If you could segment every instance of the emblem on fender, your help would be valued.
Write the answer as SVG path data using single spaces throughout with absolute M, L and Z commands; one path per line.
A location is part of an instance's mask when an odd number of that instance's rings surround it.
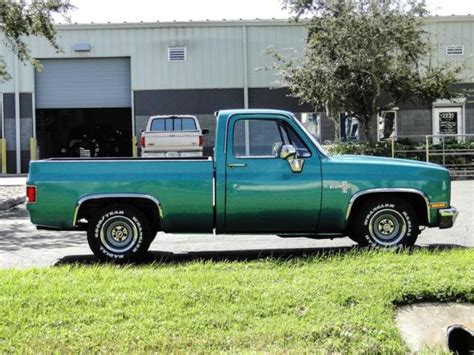
M 328 188 L 332 190 L 333 189 L 341 189 L 341 192 L 345 194 L 349 192 L 350 187 L 347 181 L 342 181 L 341 184 L 332 185 L 328 185 Z

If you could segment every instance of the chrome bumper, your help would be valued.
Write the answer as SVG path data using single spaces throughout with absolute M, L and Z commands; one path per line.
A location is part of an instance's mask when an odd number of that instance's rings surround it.
M 451 228 L 454 224 L 459 212 L 456 208 L 452 207 L 448 208 L 439 210 L 439 227 L 440 229 Z

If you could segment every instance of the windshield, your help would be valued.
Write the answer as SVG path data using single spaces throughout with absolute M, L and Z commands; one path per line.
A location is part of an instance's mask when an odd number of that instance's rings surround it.
M 320 144 L 316 139 L 304 126 L 294 115 L 292 117 L 297 124 L 311 140 L 319 151 L 324 155 L 327 156 L 329 156 L 329 154 Z

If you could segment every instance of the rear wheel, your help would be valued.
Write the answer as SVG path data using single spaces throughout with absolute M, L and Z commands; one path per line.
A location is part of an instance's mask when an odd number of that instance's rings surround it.
M 359 207 L 361 208 L 355 213 L 351 222 L 350 234 L 352 239 L 362 246 L 392 247 L 395 246 L 410 246 L 415 243 L 419 233 L 419 223 L 416 213 L 410 205 L 401 199 L 392 198 L 388 199 L 379 198 L 368 201 Z
M 106 207 L 98 212 L 89 224 L 88 233 L 88 242 L 91 249 L 96 256 L 101 260 L 116 261 L 130 261 L 140 259 L 147 251 L 152 238 L 150 224 L 145 215 L 135 208 L 130 206 L 115 205 Z

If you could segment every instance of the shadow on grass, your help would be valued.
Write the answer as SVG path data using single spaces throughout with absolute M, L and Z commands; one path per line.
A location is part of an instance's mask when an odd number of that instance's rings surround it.
M 330 247 L 308 248 L 282 249 L 248 250 L 202 251 L 195 251 L 175 253 L 171 252 L 150 251 L 142 260 L 131 263 L 119 263 L 123 265 L 132 265 L 168 264 L 185 263 L 196 261 L 210 261 L 214 262 L 225 261 L 237 261 L 241 262 L 266 259 L 288 260 L 297 259 L 303 259 L 312 257 L 325 258 L 343 255 L 356 252 L 366 252 L 372 248 L 363 248 L 355 246 L 349 247 Z M 59 259 L 55 266 L 72 265 L 89 265 L 108 264 L 99 260 L 93 255 L 70 255 Z M 400 251 L 407 251 L 412 252 L 422 250 L 432 252 L 459 249 L 466 249 L 467 247 L 455 244 L 434 244 L 426 246 L 416 246 L 409 248 L 400 249 Z

